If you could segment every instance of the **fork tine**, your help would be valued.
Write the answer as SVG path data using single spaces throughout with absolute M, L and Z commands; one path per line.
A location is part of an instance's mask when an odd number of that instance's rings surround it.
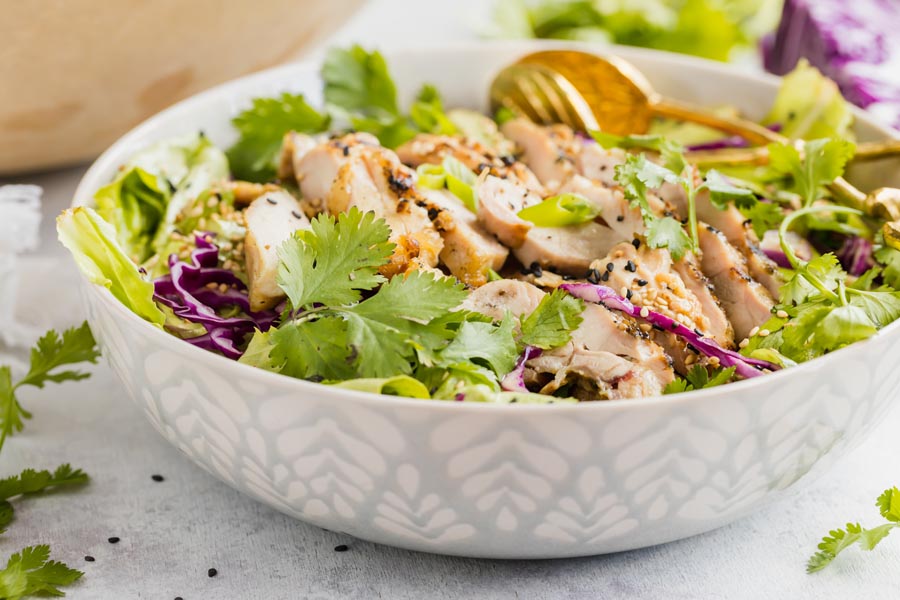
M 571 126 L 573 125 L 570 113 L 567 109 L 565 100 L 562 96 L 553 78 L 543 71 L 535 71 L 533 80 L 541 92 L 546 102 L 545 106 L 553 117 L 553 121 L 557 123 L 562 123 Z
M 543 124 L 550 124 L 554 122 L 554 119 L 547 109 L 546 103 L 542 100 L 540 92 L 532 77 L 524 74 L 519 74 L 516 78 L 517 87 L 527 103 L 538 118 L 536 121 Z

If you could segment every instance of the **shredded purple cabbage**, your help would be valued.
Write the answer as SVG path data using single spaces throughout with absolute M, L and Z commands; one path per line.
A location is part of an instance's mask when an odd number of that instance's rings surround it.
M 740 136 L 731 136 L 696 144 L 686 146 L 687 151 L 707 151 L 731 148 L 743 148 L 751 145 L 746 139 Z M 775 132 L 781 131 L 782 127 L 780 123 L 777 123 L 766 126 L 771 130 Z
M 779 233 L 774 230 L 769 230 L 764 235 L 759 245 L 760 248 L 766 256 L 780 267 L 785 268 L 792 268 L 790 262 L 781 247 Z M 795 232 L 787 232 L 786 240 L 799 258 L 806 261 L 810 260 L 815 254 L 814 248 L 810 242 Z
M 218 247 L 210 240 L 208 235 L 195 235 L 196 248 L 191 252 L 190 262 L 180 262 L 174 254 L 168 258 L 170 273 L 154 280 L 154 300 L 172 309 L 175 315 L 188 321 L 201 324 L 206 328 L 207 334 L 184 340 L 196 346 L 221 353 L 228 358 L 237 359 L 243 354 L 238 347 L 247 335 L 255 329 L 268 330 L 279 316 L 276 311 L 251 312 L 245 284 L 231 271 L 218 267 Z M 245 316 L 221 317 L 216 310 L 235 306 L 243 312 Z
M 589 302 L 600 304 L 611 310 L 616 310 L 645 321 L 666 331 L 670 331 L 683 339 L 705 355 L 718 358 L 722 367 L 735 367 L 735 372 L 743 378 L 749 378 L 763 375 L 762 369 L 774 371 L 781 367 L 767 361 L 746 357 L 736 352 L 723 348 L 710 338 L 705 337 L 665 315 L 645 308 L 637 307 L 628 300 L 618 295 L 613 289 L 606 286 L 587 283 L 566 283 L 559 287 L 572 295 Z
M 842 246 L 835 254 L 844 268 L 850 275 L 856 276 L 860 276 L 874 266 L 873 251 L 873 246 L 872 242 L 864 238 L 856 236 L 849 236 L 845 240 Z
M 519 392 L 529 392 L 524 382 L 524 372 L 526 362 L 541 355 L 543 350 L 535 346 L 527 345 L 518 359 L 514 368 L 511 372 L 504 376 L 500 383 L 502 389 L 506 391 Z

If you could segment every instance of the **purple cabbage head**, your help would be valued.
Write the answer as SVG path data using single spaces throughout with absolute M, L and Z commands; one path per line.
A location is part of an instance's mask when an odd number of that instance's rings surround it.
M 247 335 L 258 329 L 264 331 L 270 328 L 279 315 L 275 311 L 251 312 L 245 284 L 231 271 L 218 267 L 218 247 L 210 239 L 210 235 L 195 235 L 196 248 L 191 252 L 190 262 L 180 262 L 174 254 L 168 258 L 170 273 L 156 279 L 154 283 L 156 301 L 170 308 L 176 316 L 191 322 L 203 325 L 208 333 L 184 340 L 203 349 L 219 352 L 228 358 L 237 359 L 243 354 L 238 347 Z M 216 310 L 237 307 L 242 312 L 242 316 L 224 317 L 219 315 Z

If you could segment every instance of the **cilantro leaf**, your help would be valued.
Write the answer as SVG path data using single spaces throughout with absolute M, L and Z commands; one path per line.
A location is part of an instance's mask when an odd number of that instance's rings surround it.
M 79 469 L 72 469 L 69 464 L 63 464 L 52 473 L 47 470 L 36 471 L 32 469 L 26 469 L 17 476 L 13 476 L 0 480 L 0 533 L 4 533 L 7 526 L 12 520 L 14 512 L 12 505 L 7 500 L 17 496 L 34 494 L 59 487 L 84 484 L 88 482 L 88 475 Z
M 508 312 L 506 316 L 497 327 L 493 323 L 477 322 L 463 322 L 451 343 L 442 351 L 440 355 L 443 362 L 453 364 L 471 361 L 478 359 L 484 362 L 499 376 L 503 376 L 514 368 L 518 355 L 518 349 L 513 332 L 515 320 Z
M 884 267 L 882 271 L 882 276 L 885 282 L 893 288 L 900 289 L 900 251 L 885 245 L 874 252 L 874 257 L 876 261 Z
M 282 365 L 277 362 L 272 356 L 273 343 L 271 339 L 271 334 L 276 330 L 272 329 L 265 332 L 259 330 L 255 330 L 246 349 L 242 355 L 238 360 L 238 362 L 266 370 L 277 372 L 281 371 Z
M 831 252 L 812 259 L 800 268 L 782 287 L 780 291 L 782 300 L 786 304 L 800 304 L 804 302 L 811 296 L 817 293 L 816 289 L 804 276 L 804 272 L 821 282 L 824 287 L 829 290 L 836 289 L 838 282 L 844 279 L 844 273 L 836 256 Z
M 720 209 L 725 209 L 727 204 L 730 202 L 740 209 L 750 209 L 757 203 L 757 199 L 753 192 L 746 188 L 737 186 L 719 172 L 714 170 L 709 170 L 706 174 L 704 187 L 709 190 L 711 202 Z
M 679 173 L 686 168 L 687 163 L 684 157 L 685 147 L 681 144 L 666 137 L 655 135 L 633 135 L 621 136 L 592 129 L 589 133 L 596 142 L 604 148 L 642 149 L 659 153 L 665 167 L 671 171 Z
M 89 377 L 88 373 L 71 370 L 58 370 L 61 366 L 87 362 L 95 363 L 99 355 L 93 336 L 86 322 L 80 326 L 65 330 L 61 338 L 53 329 L 40 338 L 31 352 L 31 364 L 28 372 L 18 383 L 12 384 L 11 369 L 7 366 L 0 366 L 0 449 L 7 437 L 22 429 L 24 425 L 23 419 L 31 419 L 31 414 L 22 408 L 15 394 L 20 387 L 27 385 L 42 388 L 48 382 L 76 381 Z
M 410 118 L 413 123 L 420 131 L 437 134 L 450 135 L 457 133 L 457 128 L 444 111 L 443 103 L 436 88 L 430 84 L 425 84 L 418 93 L 415 101 L 410 108 Z
M 361 300 L 361 291 L 370 290 L 385 280 L 376 270 L 390 259 L 394 245 L 387 241 L 391 230 L 384 220 L 376 218 L 373 212 L 363 213 L 354 207 L 349 212 L 340 214 L 337 219 L 324 213 L 312 220 L 310 230 L 301 230 L 279 248 L 279 262 L 277 282 L 287 295 L 295 309 L 321 304 L 332 306 L 348 304 Z
M 520 340 L 522 344 L 534 346 L 547 350 L 561 346 L 568 342 L 572 332 L 581 324 L 584 307 L 583 301 L 558 289 L 542 297 L 540 303 L 533 312 L 521 321 L 521 336 Z
M 399 114 L 395 85 L 389 73 L 385 59 L 379 51 L 368 52 L 358 44 L 348 49 L 332 48 L 327 52 L 321 73 L 324 83 L 324 96 L 326 104 L 329 108 L 343 113 L 375 118 L 393 117 Z
M 353 306 L 340 309 L 341 314 L 348 322 L 348 340 L 356 352 L 355 366 L 360 377 L 384 377 L 411 372 L 411 362 L 419 345 L 428 350 L 450 337 L 450 332 L 441 321 L 432 326 L 431 322 L 462 302 L 466 295 L 463 285 L 453 280 L 435 277 L 429 273 L 416 271 L 404 277 L 395 277 L 381 287 L 375 295 Z
M 706 367 L 697 363 L 686 374 L 684 378 L 676 377 L 673 381 L 668 384 L 664 390 L 664 394 L 670 394 L 701 389 L 714 387 L 725 384 L 732 380 L 735 372 L 735 367 L 712 369 L 712 376 L 710 376 L 710 370 Z
M 330 380 L 341 380 L 354 378 L 356 374 L 350 363 L 351 359 L 346 322 L 337 316 L 329 316 L 314 320 L 297 323 L 287 323 L 269 332 L 268 338 L 272 345 L 270 355 L 272 362 L 281 366 L 280 373 L 290 376 L 305 379 Z
M 804 144 L 802 159 L 799 150 L 790 144 L 770 144 L 768 148 L 770 168 L 783 175 L 791 176 L 793 183 L 793 189 L 803 200 L 804 207 L 810 207 L 819 196 L 820 188 L 830 183 L 843 174 L 846 165 L 855 152 L 855 145 L 842 138 L 810 140 Z
M 679 221 L 671 217 L 663 217 L 651 221 L 647 227 L 646 234 L 648 245 L 652 248 L 667 248 L 676 261 L 681 259 L 693 246 L 692 240 Z
M 781 207 L 777 204 L 773 202 L 755 202 L 748 208 L 742 208 L 741 211 L 746 218 L 750 220 L 753 230 L 759 239 L 762 239 L 767 231 L 776 229 L 784 218 L 784 213 Z
M 62 596 L 66 595 L 58 588 L 70 585 L 83 576 L 82 572 L 68 567 L 63 563 L 50 560 L 50 548 L 46 545 L 39 545 L 25 548 L 19 552 L 15 553 L 9 558 L 5 569 L 0 572 L 0 598 L 7 600 L 17 600 L 29 596 Z
M 829 532 L 818 545 L 818 551 L 809 560 L 807 564 L 807 573 L 813 573 L 825 568 L 843 551 L 857 543 L 864 550 L 871 551 L 894 529 L 900 526 L 900 490 L 894 487 L 884 491 L 875 502 L 882 516 L 887 522 L 870 529 L 865 529 L 857 523 L 847 523 L 844 529 L 839 528 Z
M 243 111 L 231 120 L 240 135 L 238 141 L 226 152 L 232 172 L 237 179 L 258 182 L 272 181 L 276 174 L 276 160 L 285 134 L 291 131 L 306 133 L 317 133 L 326 130 L 330 121 L 328 116 L 317 111 L 308 105 L 303 95 L 284 93 L 278 98 L 254 98 L 251 107 Z

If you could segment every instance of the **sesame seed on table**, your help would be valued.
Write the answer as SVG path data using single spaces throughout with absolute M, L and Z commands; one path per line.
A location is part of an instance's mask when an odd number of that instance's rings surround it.
M 665 599 L 842 600 L 848 599 L 895 600 L 900 589 L 900 537 L 889 536 L 872 554 L 850 551 L 827 570 L 812 577 L 804 573 L 805 560 L 826 531 L 853 519 L 871 527 L 878 522 L 873 500 L 886 486 L 900 485 L 897 464 L 900 411 L 894 410 L 868 439 L 819 480 L 733 524 L 707 534 L 661 546 L 616 555 L 546 561 L 506 561 L 460 558 L 411 552 L 373 544 L 297 521 L 242 495 L 194 465 L 159 436 L 102 360 L 89 380 L 41 390 L 22 390 L 23 405 L 35 414 L 23 432 L 7 441 L 0 457 L 0 477 L 28 467 L 50 468 L 67 461 L 92 476 L 86 487 L 17 502 L 15 519 L 2 538 L 5 555 L 33 543 L 50 543 L 54 558 L 86 572 L 82 580 L 65 590 L 67 600 L 219 600 L 316 598 L 455 599 Z M 472 36 L 470 25 L 487 9 L 483 0 L 461 0 L 451 3 L 374 0 L 328 43 L 427 45 Z M 85 167 L 79 167 L 15 180 L 45 186 L 41 249 L 25 258 L 33 275 L 24 282 L 29 304 L 42 307 L 41 316 L 57 326 L 82 320 L 81 301 L 59 302 L 63 290 L 76 288 L 77 275 L 63 249 L 56 244 L 52 217 L 68 203 Z

